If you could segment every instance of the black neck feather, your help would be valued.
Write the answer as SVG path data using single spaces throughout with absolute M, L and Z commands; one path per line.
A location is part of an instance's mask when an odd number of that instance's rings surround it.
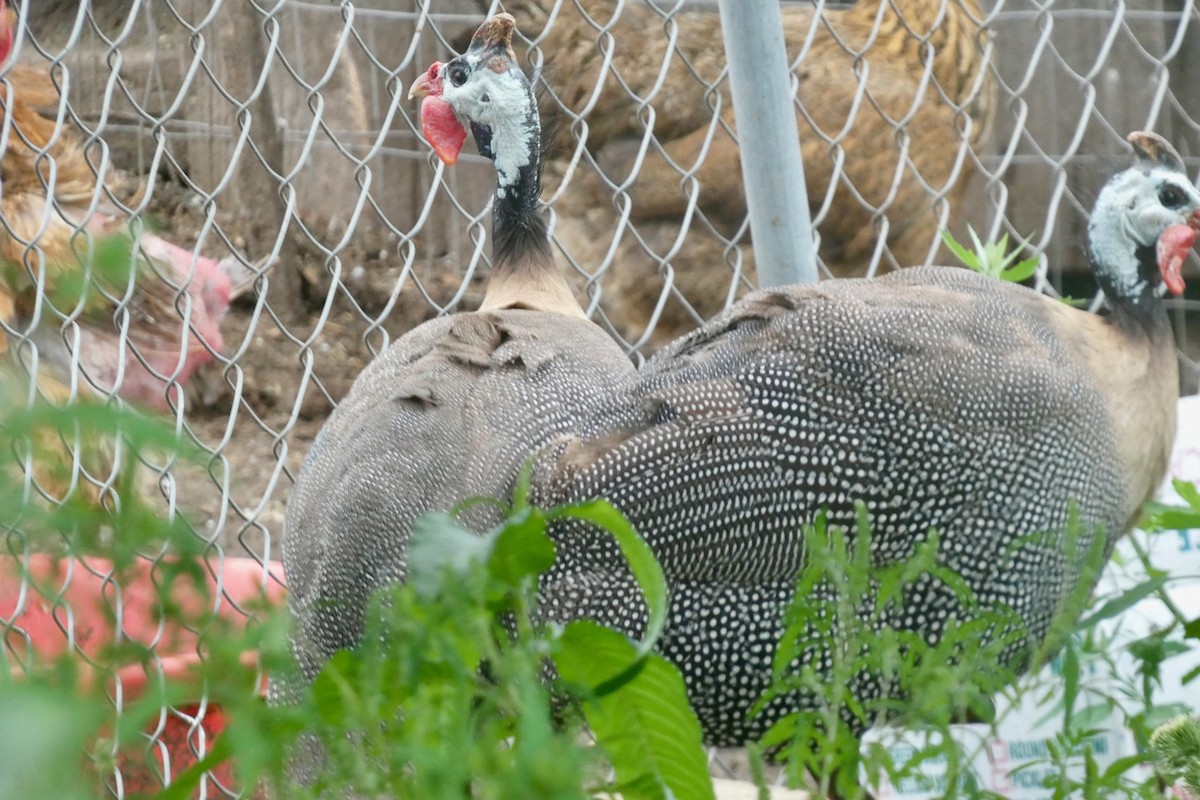
M 536 162 L 522 167 L 516 184 L 496 193 L 493 208 L 493 261 L 496 266 L 529 261 L 552 261 L 546 224 L 541 212 L 539 168 Z
M 547 229 L 540 202 L 542 167 L 546 160 L 548 147 L 552 146 L 555 131 L 543 129 L 537 113 L 538 103 L 532 92 L 526 124 L 538 133 L 529 140 L 530 150 L 516 182 L 508 187 L 498 187 L 493 204 L 493 263 L 500 268 L 524 263 L 553 264 Z M 476 130 L 476 140 L 480 142 L 480 135 Z M 488 151 L 487 156 L 495 157 Z
M 1160 280 L 1156 245 L 1139 245 L 1135 251 L 1141 290 L 1134 294 L 1114 283 L 1111 275 L 1104 265 L 1098 264 L 1095 255 L 1091 254 L 1094 272 L 1111 308 L 1111 318 L 1124 329 L 1131 332 L 1140 332 L 1153 338 L 1166 334 L 1170 327 L 1164 303 L 1154 292 Z

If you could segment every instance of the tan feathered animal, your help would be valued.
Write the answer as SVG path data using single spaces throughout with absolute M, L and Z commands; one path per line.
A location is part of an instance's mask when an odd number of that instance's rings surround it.
M 626 338 L 642 337 L 671 275 L 675 290 L 652 336 L 660 344 L 720 310 L 733 293 L 734 265 L 754 284 L 752 253 L 731 251 L 727 239 L 747 243 L 746 209 L 727 81 L 720 20 L 714 12 L 680 11 L 667 18 L 643 3 L 625 2 L 617 19 L 608 0 L 505 0 L 549 63 L 545 79 L 568 112 L 583 116 L 560 143 L 570 149 L 581 139 L 613 183 L 623 183 L 635 167 L 639 140 L 649 124 L 667 157 L 652 143 L 631 187 L 630 226 L 613 250 L 619 217 L 613 202 L 615 190 L 583 163 L 554 207 L 560 216 L 555 234 L 569 256 L 590 273 L 604 267 L 602 307 Z M 835 275 L 846 277 L 931 262 L 972 169 L 969 153 L 985 143 L 991 128 L 994 84 L 987 69 L 988 42 L 977 0 L 864 0 L 846 9 L 783 8 L 785 36 L 798 83 L 798 120 L 811 210 L 820 234 L 819 256 Z M 692 193 L 698 190 L 689 232 L 679 238 Z

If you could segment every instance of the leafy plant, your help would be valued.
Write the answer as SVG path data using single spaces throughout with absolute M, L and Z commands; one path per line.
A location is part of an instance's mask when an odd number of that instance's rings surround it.
M 1184 507 L 1172 506 L 1156 502 L 1148 503 L 1146 525 L 1152 529 L 1166 531 L 1179 531 L 1200 528 L 1200 487 L 1187 481 L 1175 480 L 1172 485 L 1177 494 L 1188 504 Z
M 147 454 L 168 461 L 194 458 L 171 431 L 132 412 L 108 406 L 32 407 L 14 401 L 1 420 L 10 451 L 32 469 L 0 483 L 0 511 L 10 552 L 96 553 L 114 561 L 114 583 L 146 556 L 156 559 L 163 624 L 197 630 L 204 658 L 192 683 L 159 685 L 118 709 L 100 681 L 89 679 L 77 659 L 39 660 L 5 648 L 0 663 L 0 796 L 37 799 L 94 797 L 126 773 L 131 758 L 156 765 L 155 745 L 145 732 L 198 697 L 227 714 L 228 726 L 192 768 L 170 774 L 171 786 L 152 795 L 167 800 L 193 797 L 207 769 L 233 771 L 237 787 L 267 786 L 276 797 L 312 798 L 348 792 L 367 798 L 588 798 L 617 791 L 625 798 L 712 798 L 700 733 L 677 671 L 652 652 L 665 621 L 667 587 L 651 552 L 617 511 L 603 501 L 543 510 L 530 506 L 522 479 L 503 525 L 483 536 L 459 527 L 452 515 L 429 515 L 413 534 L 409 581 L 380 593 L 371 603 L 363 645 L 337 654 L 291 704 L 270 708 L 257 696 L 258 671 L 245 665 L 245 653 L 257 651 L 262 669 L 285 684 L 292 665 L 286 617 L 269 613 L 243 631 L 171 603 L 174 583 L 203 592 L 202 542 L 181 519 L 163 520 L 141 501 L 131 478 L 111 481 L 111 498 L 74 490 L 59 502 L 42 499 L 34 485 L 61 453 L 100 439 L 119 443 L 115 476 Z M 1164 662 L 1186 647 L 1161 632 L 1121 646 L 1109 629 L 1122 613 L 1144 598 L 1165 596 L 1168 578 L 1148 565 L 1145 580 L 1117 595 L 1092 599 L 1087 590 L 1104 548 L 1068 554 L 1084 576 L 1043 648 L 1026 655 L 1035 669 L 1062 647 L 1052 686 L 1015 688 L 1001 654 L 1022 630 L 1004 608 L 983 607 L 942 559 L 935 531 L 896 564 L 875 563 L 864 509 L 853 531 L 831 528 L 821 518 L 805 532 L 807 562 L 775 659 L 776 684 L 758 706 L 804 696 L 810 710 L 784 718 L 750 751 L 752 775 L 764 792 L 766 758 L 782 760 L 789 781 L 858 798 L 881 781 L 955 796 L 988 797 L 970 768 L 976 752 L 955 740 L 951 727 L 965 718 L 995 722 L 992 696 L 1036 692 L 1046 717 L 1062 720 L 1062 732 L 1044 741 L 1044 757 L 1017 778 L 1047 784 L 1053 797 L 1157 797 L 1158 787 L 1136 770 L 1148 755 L 1102 761 L 1094 747 L 1099 721 L 1119 708 L 1142 745 L 1149 744 L 1166 774 L 1186 776 L 1189 726 L 1153 729 L 1180 710 L 1159 700 Z M 636 641 L 588 621 L 548 624 L 536 609 L 536 583 L 555 558 L 548 527 L 564 519 L 583 519 L 613 535 L 644 595 L 646 625 Z M 917 582 L 948 594 L 969 610 L 933 643 L 898 622 L 898 603 Z M 898 756 L 880 743 L 862 747 L 856 732 L 892 720 L 920 733 L 921 744 Z M 132 663 L 153 667 L 155 652 L 129 642 L 104 649 L 87 667 L 101 677 Z M 1200 525 L 1200 492 L 1182 483 L 1187 508 L 1151 507 L 1150 522 L 1163 529 Z M 869 677 L 883 682 L 885 700 L 862 702 L 852 689 Z M 1197 622 L 1177 615 L 1174 629 L 1199 637 Z M 1136 674 L 1121 671 L 1118 648 L 1135 658 Z M 55 589 L 27 578 L 37 596 L 53 598 Z
M 1147 503 L 1148 512 L 1144 525 L 1150 531 L 1176 531 L 1182 536 L 1191 536 L 1191 531 L 1200 529 L 1200 486 L 1186 481 L 1175 480 L 1172 485 L 1176 493 L 1188 504 L 1184 507 L 1178 507 L 1157 503 Z M 1186 639 L 1200 641 L 1200 617 L 1190 620 L 1185 619 L 1178 609 L 1164 596 L 1163 598 L 1174 615 L 1176 623 L 1181 625 Z M 1200 667 L 1185 676 L 1185 683 L 1200 678 Z
M 805 531 L 805 553 L 810 555 L 786 618 L 787 627 L 776 654 L 774 683 L 757 707 L 758 711 L 782 696 L 806 699 L 813 709 L 787 716 L 771 728 L 760 744 L 785 756 L 792 784 L 799 784 L 804 774 L 813 775 L 818 793 L 836 791 L 839 797 L 861 797 L 884 775 L 896 784 L 914 778 L 925 763 L 945 763 L 949 789 L 971 790 L 976 783 L 949 728 L 963 718 L 991 718 L 993 694 L 1016 678 L 1013 669 L 1003 665 L 1002 652 L 1022 641 L 1023 629 L 1009 611 L 981 606 L 965 583 L 938 559 L 939 537 L 932 531 L 904 561 L 882 566 L 872 558 L 871 533 L 862 505 L 854 532 L 827 527 L 822 518 Z M 925 591 L 951 592 L 969 611 L 963 619 L 948 619 L 940 638 L 927 642 L 924 631 L 904 625 L 900 606 L 907 592 L 920 583 Z M 926 731 L 928 745 L 897 766 L 884 747 L 875 747 L 860 755 L 858 732 L 874 724 L 886 724 L 897 719 L 911 729 Z M 854 686 L 879 686 L 878 699 L 864 701 L 853 694 Z
M 83 570 L 75 557 L 88 557 L 94 568 L 108 570 L 105 581 L 109 605 L 104 607 L 116 623 L 117 587 L 128 585 L 137 563 L 150 552 L 161 558 L 153 587 L 165 624 L 180 622 L 185 614 L 175 601 L 175 591 L 184 587 L 203 604 L 208 591 L 201 560 L 204 544 L 179 517 L 164 520 L 139 495 L 137 472 L 146 457 L 180 462 L 198 457 L 170 429 L 127 408 L 94 401 L 63 406 L 43 401 L 28 405 L 17 395 L 23 381 L 11 373 L 3 375 L 5 401 L 0 426 L 7 450 L 14 456 L 0 471 L 0 524 L 5 528 L 5 561 L 0 564 L 0 582 L 19 580 L 23 586 L 20 606 L 50 606 L 72 635 L 78 612 L 64 595 L 73 570 Z M 141 739 L 140 729 L 170 704 L 197 690 L 195 686 L 156 687 L 140 699 L 115 707 L 103 685 L 120 668 L 142 666 L 151 673 L 156 654 L 146 646 L 128 639 L 111 641 L 84 659 L 74 652 L 58 658 L 46 658 L 23 640 L 12 619 L 2 622 L 8 646 L 0 650 L 0 729 L 9 732 L 0 746 L 0 797 L 79 798 L 97 796 L 105 774 Z M 25 557 L 33 552 L 60 556 L 60 568 L 48 577 L 27 572 Z M 236 655 L 222 664 L 226 677 L 247 672 L 238 665 L 246 644 L 238 638 Z M 185 620 L 195 630 L 214 630 L 219 624 L 200 613 Z M 104 462 L 103 490 L 90 485 L 86 470 Z
M 940 231 L 944 242 L 961 262 L 972 269 L 991 277 L 1011 282 L 1021 282 L 1032 276 L 1036 271 L 1039 261 L 1037 256 L 1016 261 L 1021 251 L 1028 243 L 1033 234 L 1019 242 L 1010 253 L 1008 249 L 1008 233 L 1004 234 L 999 241 L 982 243 L 975 231 L 968 225 L 968 232 L 972 240 L 973 250 L 969 250 L 955 239 L 948 230 Z
M 427 516 L 414 532 L 409 559 L 410 581 L 382 592 L 370 609 L 362 646 L 335 654 L 300 701 L 299 714 L 323 755 L 306 789 L 289 788 L 286 796 L 307 797 L 337 791 L 364 797 L 582 798 L 600 790 L 620 792 L 624 798 L 713 797 L 698 723 L 690 710 L 678 671 L 650 651 L 665 619 L 666 595 L 662 574 L 646 546 L 614 509 L 601 501 L 543 511 L 528 505 L 521 490 L 505 524 L 484 536 L 460 528 L 448 514 Z M 586 620 L 558 626 L 540 624 L 534 601 L 537 577 L 554 562 L 554 546 L 545 532 L 550 521 L 565 518 L 585 519 L 609 531 L 617 540 L 645 596 L 649 610 L 645 635 L 639 642 Z M 544 679 L 551 663 L 559 678 L 549 686 Z M 598 747 L 586 746 L 585 722 Z M 616 778 L 611 785 L 603 778 L 610 764 Z
M 1123 673 L 1117 645 L 1107 626 L 1139 601 L 1162 594 L 1167 578 L 1152 567 L 1145 581 L 1114 596 L 1092 597 L 1092 587 L 1107 553 L 1102 536 L 1085 548 L 1078 547 L 1079 529 L 1073 522 L 1056 542 L 1080 576 L 1077 589 L 1062 598 L 1061 613 L 1040 647 L 1015 660 L 1008 649 L 1025 635 L 1021 622 L 1004 608 L 983 606 L 941 560 L 935 531 L 901 562 L 881 565 L 869 557 L 871 532 L 861 509 L 859 523 L 853 532 L 829 528 L 820 519 L 805 535 L 808 560 L 787 618 L 788 626 L 777 652 L 775 682 L 759 708 L 785 695 L 803 699 L 810 709 L 787 717 L 773 727 L 761 744 L 786 760 L 790 784 L 800 785 L 806 777 L 818 793 L 836 790 L 838 797 L 865 798 L 869 786 L 887 781 L 904 791 L 929 791 L 949 796 L 988 797 L 971 768 L 980 751 L 964 745 L 954 726 L 967 719 L 989 722 L 997 736 L 992 698 L 1003 693 L 1012 703 L 1035 692 L 1046 713 L 1035 727 L 1057 720 L 1061 731 L 1040 742 L 1044 755 L 1013 775 L 1015 785 L 1046 785 L 1052 797 L 1159 797 L 1157 784 L 1135 769 L 1149 759 L 1142 753 L 1114 759 L 1103 754 L 1108 742 L 1099 726 L 1126 708 L 1125 720 L 1144 746 L 1150 730 L 1178 708 L 1158 702 L 1161 663 L 1181 650 L 1178 644 L 1150 636 L 1121 647 L 1138 665 L 1135 675 Z M 953 595 L 964 610 L 933 643 L 905 628 L 896 603 L 918 583 L 927 592 L 934 585 Z M 889 746 L 887 733 L 861 750 L 855 733 L 870 724 L 899 725 L 909 734 L 902 747 Z M 1017 670 L 1023 664 L 1034 673 L 1061 650 L 1054 662 L 1055 678 L 1044 690 L 1033 681 L 1017 682 Z M 849 687 L 878 685 L 881 699 L 862 701 Z M 1112 675 L 1095 672 L 1097 660 L 1112 669 Z
M 0 485 L 0 513 L 19 552 L 51 551 L 66 559 L 85 553 L 113 559 L 113 585 L 124 585 L 133 564 L 154 557 L 163 628 L 199 630 L 203 658 L 191 683 L 152 686 L 144 696 L 115 709 L 101 682 L 87 680 L 76 654 L 53 660 L 30 658 L 0 666 L 0 730 L 10 732 L 0 748 L 0 796 L 43 800 L 94 796 L 138 761 L 158 771 L 156 747 L 144 734 L 199 697 L 226 716 L 229 723 L 188 770 L 170 773 L 170 786 L 153 795 L 164 800 L 193 797 L 209 769 L 231 770 L 241 788 L 265 784 L 279 797 L 354 796 L 400 798 L 583 798 L 614 791 L 631 800 L 714 796 L 700 733 L 676 669 L 651 652 L 665 620 L 667 587 L 647 546 L 609 504 L 597 502 L 546 510 L 530 507 L 523 480 L 505 524 L 484 536 L 462 529 L 450 515 L 429 515 L 413 534 L 409 582 L 380 593 L 371 604 L 363 646 L 336 654 L 294 704 L 268 708 L 257 695 L 258 672 L 244 664 L 247 652 L 256 652 L 266 673 L 285 682 L 292 667 L 285 616 L 277 613 L 242 632 L 207 613 L 196 614 L 172 601 L 172 586 L 184 582 L 203 594 L 203 542 L 181 520 L 163 521 L 141 500 L 132 482 L 117 482 L 111 503 L 76 488 L 57 502 L 43 502 L 18 479 Z M 548 625 L 536 615 L 536 579 L 555 559 L 547 528 L 554 520 L 585 519 L 614 536 L 644 594 L 648 619 L 639 641 L 586 621 Z M 27 464 L 56 463 L 81 442 L 111 441 L 128 467 L 150 452 L 171 460 L 192 457 L 161 424 L 116 406 L 38 404 L 26 411 L 17 406 L 4 415 L 4 432 Z M 103 677 L 133 662 L 153 670 L 154 651 L 128 643 L 102 649 L 87 666 Z M 56 589 L 26 575 L 33 597 L 54 597 Z M 46 474 L 32 466 L 24 484 Z

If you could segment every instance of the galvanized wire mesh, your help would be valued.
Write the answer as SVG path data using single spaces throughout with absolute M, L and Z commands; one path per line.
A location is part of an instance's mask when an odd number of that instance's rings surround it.
M 434 315 L 475 307 L 487 269 L 491 165 L 473 155 L 451 170 L 432 160 L 404 92 L 417 74 L 458 47 L 495 3 L 468 0 L 269 3 L 255 0 L 67 3 L 21 3 L 15 60 L 51 74 L 61 98 L 47 113 L 61 136 L 76 138 L 98 173 L 111 165 L 146 188 L 122 210 L 193 253 L 276 267 L 259 277 L 222 322 L 224 345 L 167 414 L 209 457 L 202 466 L 147 463 L 153 495 L 167 513 L 183 516 L 208 545 L 214 575 L 229 556 L 278 559 L 287 491 L 314 434 L 363 366 L 397 336 Z M 1006 234 L 1042 257 L 1035 284 L 1043 291 L 1096 299 L 1083 254 L 1084 224 L 1095 191 L 1124 155 L 1124 134 L 1147 127 L 1167 135 L 1194 169 L 1199 165 L 1197 7 L 1189 0 L 1002 2 L 860 0 L 857 6 L 784 2 L 813 218 L 825 275 L 868 275 L 918 263 L 952 263 L 938 230 L 966 241 L 968 223 L 986 240 Z M 589 313 L 624 342 L 635 360 L 726 306 L 755 284 L 753 256 L 737 174 L 735 131 L 713 2 L 512 0 L 523 38 L 517 48 L 546 90 L 542 106 L 561 121 L 545 185 L 556 245 Z M 79 366 L 79 343 L 94 335 L 96 323 L 50 305 L 32 320 L 5 320 L 10 354 L 32 373 L 57 357 Z M 1200 381 L 1200 294 L 1194 288 L 1171 304 L 1187 393 Z M 112 492 L 116 472 L 91 469 L 75 454 L 70 491 Z M 136 295 L 114 298 L 108 332 L 129 335 Z M 13 466 L 47 502 L 60 502 L 63 494 L 41 484 L 18 451 Z M 0 623 L 13 649 L 28 598 Z M 180 329 L 190 323 L 187 291 L 175 286 Z M 86 380 L 73 380 L 66 396 L 92 395 Z M 11 148 L 20 132 L 6 120 L 3 142 Z M 10 554 L 28 550 L 16 531 L 9 536 Z M 198 731 L 196 712 L 178 710 L 191 731 Z M 125 792 L 116 774 L 106 784 L 117 797 Z

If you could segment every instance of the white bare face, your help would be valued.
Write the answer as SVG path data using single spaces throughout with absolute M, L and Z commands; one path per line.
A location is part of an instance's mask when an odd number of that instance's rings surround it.
M 530 163 L 537 151 L 538 121 L 534 100 L 524 76 L 514 62 L 493 52 L 480 54 L 469 52 L 450 61 L 441 67 L 442 96 L 455 112 L 463 126 L 469 130 L 471 122 L 491 131 L 491 146 L 498 178 L 498 192 L 503 198 L 505 190 L 517 181 L 520 169 Z
M 1140 275 L 1136 254 L 1139 248 L 1153 247 L 1166 229 L 1173 225 L 1186 224 L 1200 208 L 1200 193 L 1183 173 L 1158 165 L 1148 168 L 1143 164 L 1127 170 L 1114 177 L 1104 188 L 1097 199 L 1089 226 L 1090 246 L 1098 268 L 1105 269 L 1113 286 L 1128 296 L 1135 296 L 1145 290 L 1145 279 Z

